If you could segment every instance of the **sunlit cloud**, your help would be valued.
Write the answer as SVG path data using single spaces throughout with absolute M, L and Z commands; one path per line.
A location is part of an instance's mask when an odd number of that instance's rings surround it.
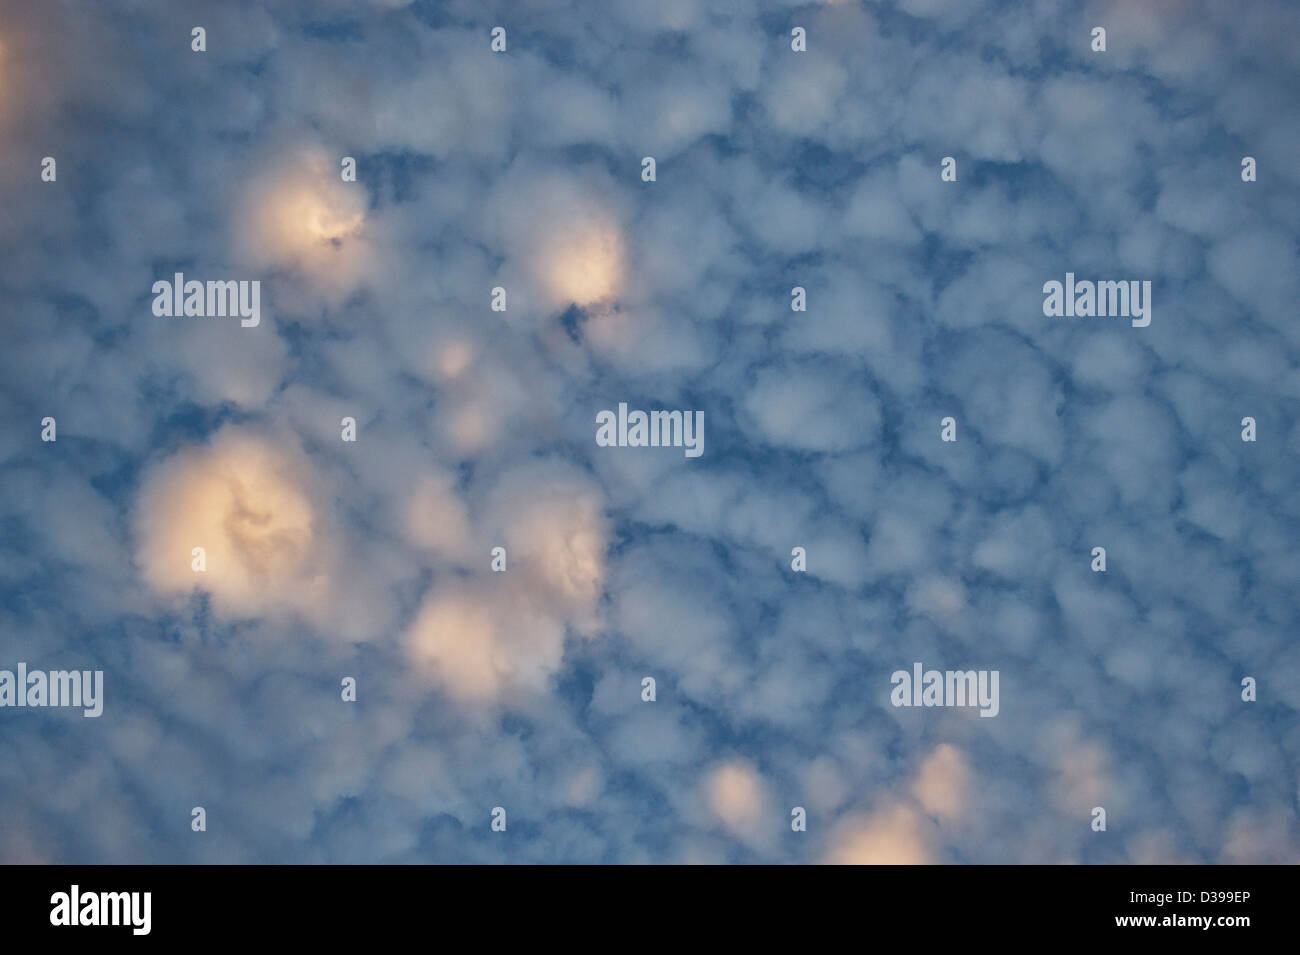
M 445 381 L 453 381 L 461 377 L 469 368 L 475 357 L 474 349 L 468 341 L 457 339 L 442 343 L 436 351 L 434 359 L 434 369 L 437 379 Z
M 513 172 L 494 199 L 493 217 L 511 261 L 506 276 L 507 283 L 522 272 L 529 285 L 524 301 L 533 301 L 548 313 L 575 305 L 585 308 L 617 301 L 627 282 L 628 254 L 621 213 L 610 197 L 611 189 L 603 174 L 593 170 L 579 178 L 550 171 L 517 171 Z
M 623 283 L 624 255 L 622 238 L 610 222 L 597 220 L 559 224 L 540 252 L 538 268 L 550 294 L 556 302 L 587 306 L 615 298 Z
M 968 808 L 973 774 L 965 756 L 951 744 L 939 744 L 918 767 L 907 792 L 887 798 L 874 810 L 849 816 L 834 827 L 824 862 L 835 864 L 927 864 L 939 861 L 940 825 L 957 821 Z
M 300 147 L 276 156 L 247 188 L 240 206 L 237 227 L 241 246 L 253 262 L 267 268 L 302 271 L 323 292 L 348 287 L 363 276 L 370 264 L 370 250 L 366 235 L 368 199 L 363 184 L 341 180 L 339 159 L 315 147 Z
M 919 810 L 905 804 L 897 804 L 870 814 L 849 820 L 837 827 L 832 837 L 832 847 L 825 861 L 831 864 L 866 865 L 908 865 L 927 864 L 933 860 L 934 827 Z
M 748 760 L 734 759 L 719 765 L 707 777 L 705 785 L 707 805 L 715 820 L 732 835 L 751 844 L 769 841 L 765 838 L 776 831 L 778 821 L 771 817 L 772 809 L 762 781 L 755 767 Z
M 288 242 L 300 234 L 304 246 L 321 243 L 338 244 L 344 239 L 359 233 L 364 221 L 364 213 L 347 207 L 355 204 L 355 192 L 342 194 L 352 197 L 352 201 L 344 201 L 342 196 L 328 195 L 322 190 L 304 188 L 286 197 L 275 209 L 276 222 Z
M 600 503 L 593 490 L 563 466 L 541 463 L 507 474 L 490 497 L 485 513 L 472 523 L 446 475 L 423 480 L 410 506 L 414 534 L 428 547 L 446 558 L 476 553 L 480 561 L 473 575 L 435 584 L 404 637 L 408 654 L 418 673 L 460 701 L 491 702 L 518 691 L 541 691 L 561 663 L 567 634 L 593 635 L 597 626 L 597 604 L 603 583 L 607 531 Z M 505 547 L 506 570 L 498 573 L 487 570 L 491 546 Z M 462 539 L 479 541 L 478 551 L 462 546 Z
M 424 604 L 407 635 L 407 645 L 412 660 L 422 673 L 432 678 L 457 699 L 479 701 L 495 697 L 514 676 L 514 663 L 492 601 L 487 595 L 460 588 L 448 588 L 435 593 Z
M 562 659 L 566 628 L 563 620 L 535 606 L 511 585 L 506 574 L 497 581 L 460 579 L 435 588 L 426 599 L 405 636 L 406 650 L 418 677 L 426 679 L 461 703 L 489 704 L 521 693 L 543 693 Z
M 913 796 L 926 812 L 942 821 L 958 818 L 966 808 L 971 777 L 971 771 L 965 758 L 961 752 L 949 744 L 940 744 L 926 759 L 920 769 L 912 790 Z
M 186 449 L 148 472 L 137 498 L 135 520 L 137 559 L 146 583 L 161 594 L 181 595 L 196 591 L 210 594 L 215 611 L 223 615 L 250 616 L 274 609 L 310 610 L 321 607 L 329 591 L 327 556 L 330 549 L 305 482 L 306 466 L 301 458 L 263 437 L 225 430 L 209 446 Z M 195 548 L 202 548 L 203 570 L 195 570 Z

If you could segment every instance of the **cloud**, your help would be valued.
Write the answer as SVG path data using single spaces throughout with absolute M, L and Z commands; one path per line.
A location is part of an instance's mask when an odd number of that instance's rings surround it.
M 748 842 L 761 845 L 770 844 L 779 824 L 764 785 L 753 765 L 744 760 L 731 760 L 718 766 L 709 773 L 706 783 L 708 808 L 718 823 L 734 836 Z
M 367 197 L 364 186 L 342 180 L 340 158 L 328 154 L 322 147 L 285 138 L 254 161 L 246 173 L 249 182 L 236 201 L 228 228 L 243 259 L 255 270 L 286 270 L 309 280 L 313 294 L 329 294 L 335 300 L 363 280 L 370 267 L 372 251 L 366 239 Z
M 625 245 L 617 208 L 610 200 L 611 185 L 598 169 L 590 168 L 573 172 L 517 167 L 510 172 L 497 190 L 491 213 L 504 247 L 509 250 L 512 273 L 526 280 L 524 303 L 549 311 L 573 305 L 587 307 L 615 300 L 623 285 L 627 267 Z
M 184 594 L 197 590 L 210 594 L 218 612 L 246 616 L 279 607 L 309 610 L 328 592 L 330 551 L 323 516 L 315 509 L 305 482 L 307 466 L 301 457 L 277 447 L 267 439 L 230 431 L 218 435 L 208 447 L 185 451 L 155 467 L 143 484 L 137 502 L 135 525 L 138 542 L 137 560 L 148 585 L 163 594 Z M 195 572 L 193 548 L 203 548 L 206 570 Z
M 852 865 L 911 865 L 924 864 L 934 861 L 932 843 L 934 839 L 933 826 L 916 810 L 904 805 L 897 805 L 845 823 L 836 833 L 832 840 L 834 846 L 825 860 L 829 864 Z
M 474 532 L 445 480 L 441 485 L 426 480 L 414 502 L 420 523 L 411 527 L 438 551 L 462 551 L 456 532 L 485 541 L 473 570 L 438 583 L 423 604 L 405 636 L 409 656 L 426 675 L 456 698 L 485 703 L 524 691 L 542 692 L 560 664 L 568 633 L 594 637 L 599 627 L 598 600 L 603 590 L 606 535 L 599 499 L 588 482 L 561 465 L 541 463 L 507 473 L 489 496 Z M 488 542 L 504 548 L 504 570 L 490 571 Z
M 1297 12 L 1275 1 L 1238 9 L 1205 2 L 1092 5 L 1109 32 L 1104 55 L 1071 5 L 944 2 L 725 5 L 613 2 L 595 19 L 567 1 L 511 8 L 508 51 L 495 54 L 481 2 L 232 2 L 208 13 L 208 53 L 191 53 L 185 4 L 120 17 L 0 0 L 1 261 L 0 378 L 9 428 L 0 433 L 0 659 L 104 668 L 109 698 L 94 735 L 42 713 L 0 738 L 0 814 L 32 828 L 31 840 L 0 833 L 0 858 L 101 862 L 987 862 L 1294 861 L 1300 851 L 1294 759 L 1300 676 L 1297 534 L 1296 132 Z M 1000 670 L 1000 715 L 891 707 L 888 674 L 911 663 Z M 1065 274 L 1153 281 L 1153 324 L 1044 317 L 1041 287 Z M 262 325 L 152 316 L 150 285 L 180 270 L 189 278 L 262 281 Z M 618 404 L 705 413 L 705 455 L 594 445 L 594 414 Z M 222 840 L 188 839 L 188 810 L 201 803 L 222 823 Z M 510 840 L 484 835 L 495 805 L 510 810 Z M 1108 808 L 1108 832 L 1088 828 L 1093 805 Z M 809 31 L 807 53 L 789 49 L 795 22 Z M 808 832 L 789 829 L 794 805 L 808 809 Z M 58 158 L 57 182 L 38 178 L 45 155 Z M 1258 181 L 1240 180 L 1242 156 L 1258 160 Z

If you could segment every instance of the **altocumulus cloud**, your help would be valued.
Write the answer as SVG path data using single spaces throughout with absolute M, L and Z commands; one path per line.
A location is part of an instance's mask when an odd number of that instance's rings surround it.
M 0 0 L 1 340 L 0 661 L 105 670 L 104 716 L 58 728 L 59 712 L 2 713 L 0 859 L 80 862 L 249 861 L 1296 862 L 1300 857 L 1300 620 L 1296 216 L 1300 201 L 1299 13 L 1288 4 L 867 2 L 383 2 L 159 4 L 121 16 L 88 4 L 48 7 Z M 1153 281 L 1153 323 L 1044 317 L 1041 286 L 1066 274 Z M 706 454 L 595 446 L 594 414 L 625 400 L 630 407 L 703 410 Z M 1001 712 L 891 707 L 889 673 L 912 665 L 1001 671 Z M 262 322 L 153 316 L 148 289 L 171 275 L 262 281 Z M 189 831 L 193 805 L 207 807 L 210 840 Z M 507 834 L 488 830 L 494 805 L 509 809 Z M 189 50 L 194 25 L 207 28 L 207 53 Z M 1107 548 L 1107 573 L 1090 571 L 1092 547 Z M 341 702 L 342 677 L 357 678 L 358 702 Z M 1089 48 L 1094 25 L 1108 29 L 1106 53 Z M 1241 181 L 1241 157 L 1257 159 L 1258 181 Z M 500 24 L 510 46 L 492 54 L 489 31 Z M 57 442 L 38 440 L 45 416 L 57 419 Z M 1258 680 L 1258 702 L 1241 702 L 1244 677 Z M 57 159 L 57 181 L 39 180 L 43 157 Z

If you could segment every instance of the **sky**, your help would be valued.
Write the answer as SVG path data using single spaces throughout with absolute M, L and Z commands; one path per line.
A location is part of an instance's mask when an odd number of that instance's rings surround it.
M 102 670 L 103 715 L 75 708 L 0 706 L 0 861 L 8 863 L 1300 863 L 1300 268 L 1300 6 L 1283 0 L 837 1 L 300 0 L 0 3 L 0 670 Z M 597 415 L 620 408 L 702 413 L 702 453 L 597 442 Z M 1149 281 L 1150 322 L 1045 314 L 1045 282 Z M 998 673 L 999 707 L 894 706 L 892 674 L 914 668 Z M 259 318 L 156 314 L 154 283 L 258 281 Z

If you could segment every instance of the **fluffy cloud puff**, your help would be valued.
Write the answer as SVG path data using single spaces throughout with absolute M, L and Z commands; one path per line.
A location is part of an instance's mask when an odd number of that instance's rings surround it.
M 197 590 L 210 595 L 218 614 L 246 617 L 279 610 L 292 610 L 320 617 L 329 599 L 335 557 L 328 529 L 331 517 L 313 499 L 309 466 L 301 453 L 265 436 L 229 429 L 217 435 L 207 446 L 186 449 L 153 467 L 143 481 L 136 502 L 134 526 L 137 545 L 136 559 L 146 583 L 162 595 L 183 595 Z M 206 570 L 194 570 L 194 548 L 202 548 Z

